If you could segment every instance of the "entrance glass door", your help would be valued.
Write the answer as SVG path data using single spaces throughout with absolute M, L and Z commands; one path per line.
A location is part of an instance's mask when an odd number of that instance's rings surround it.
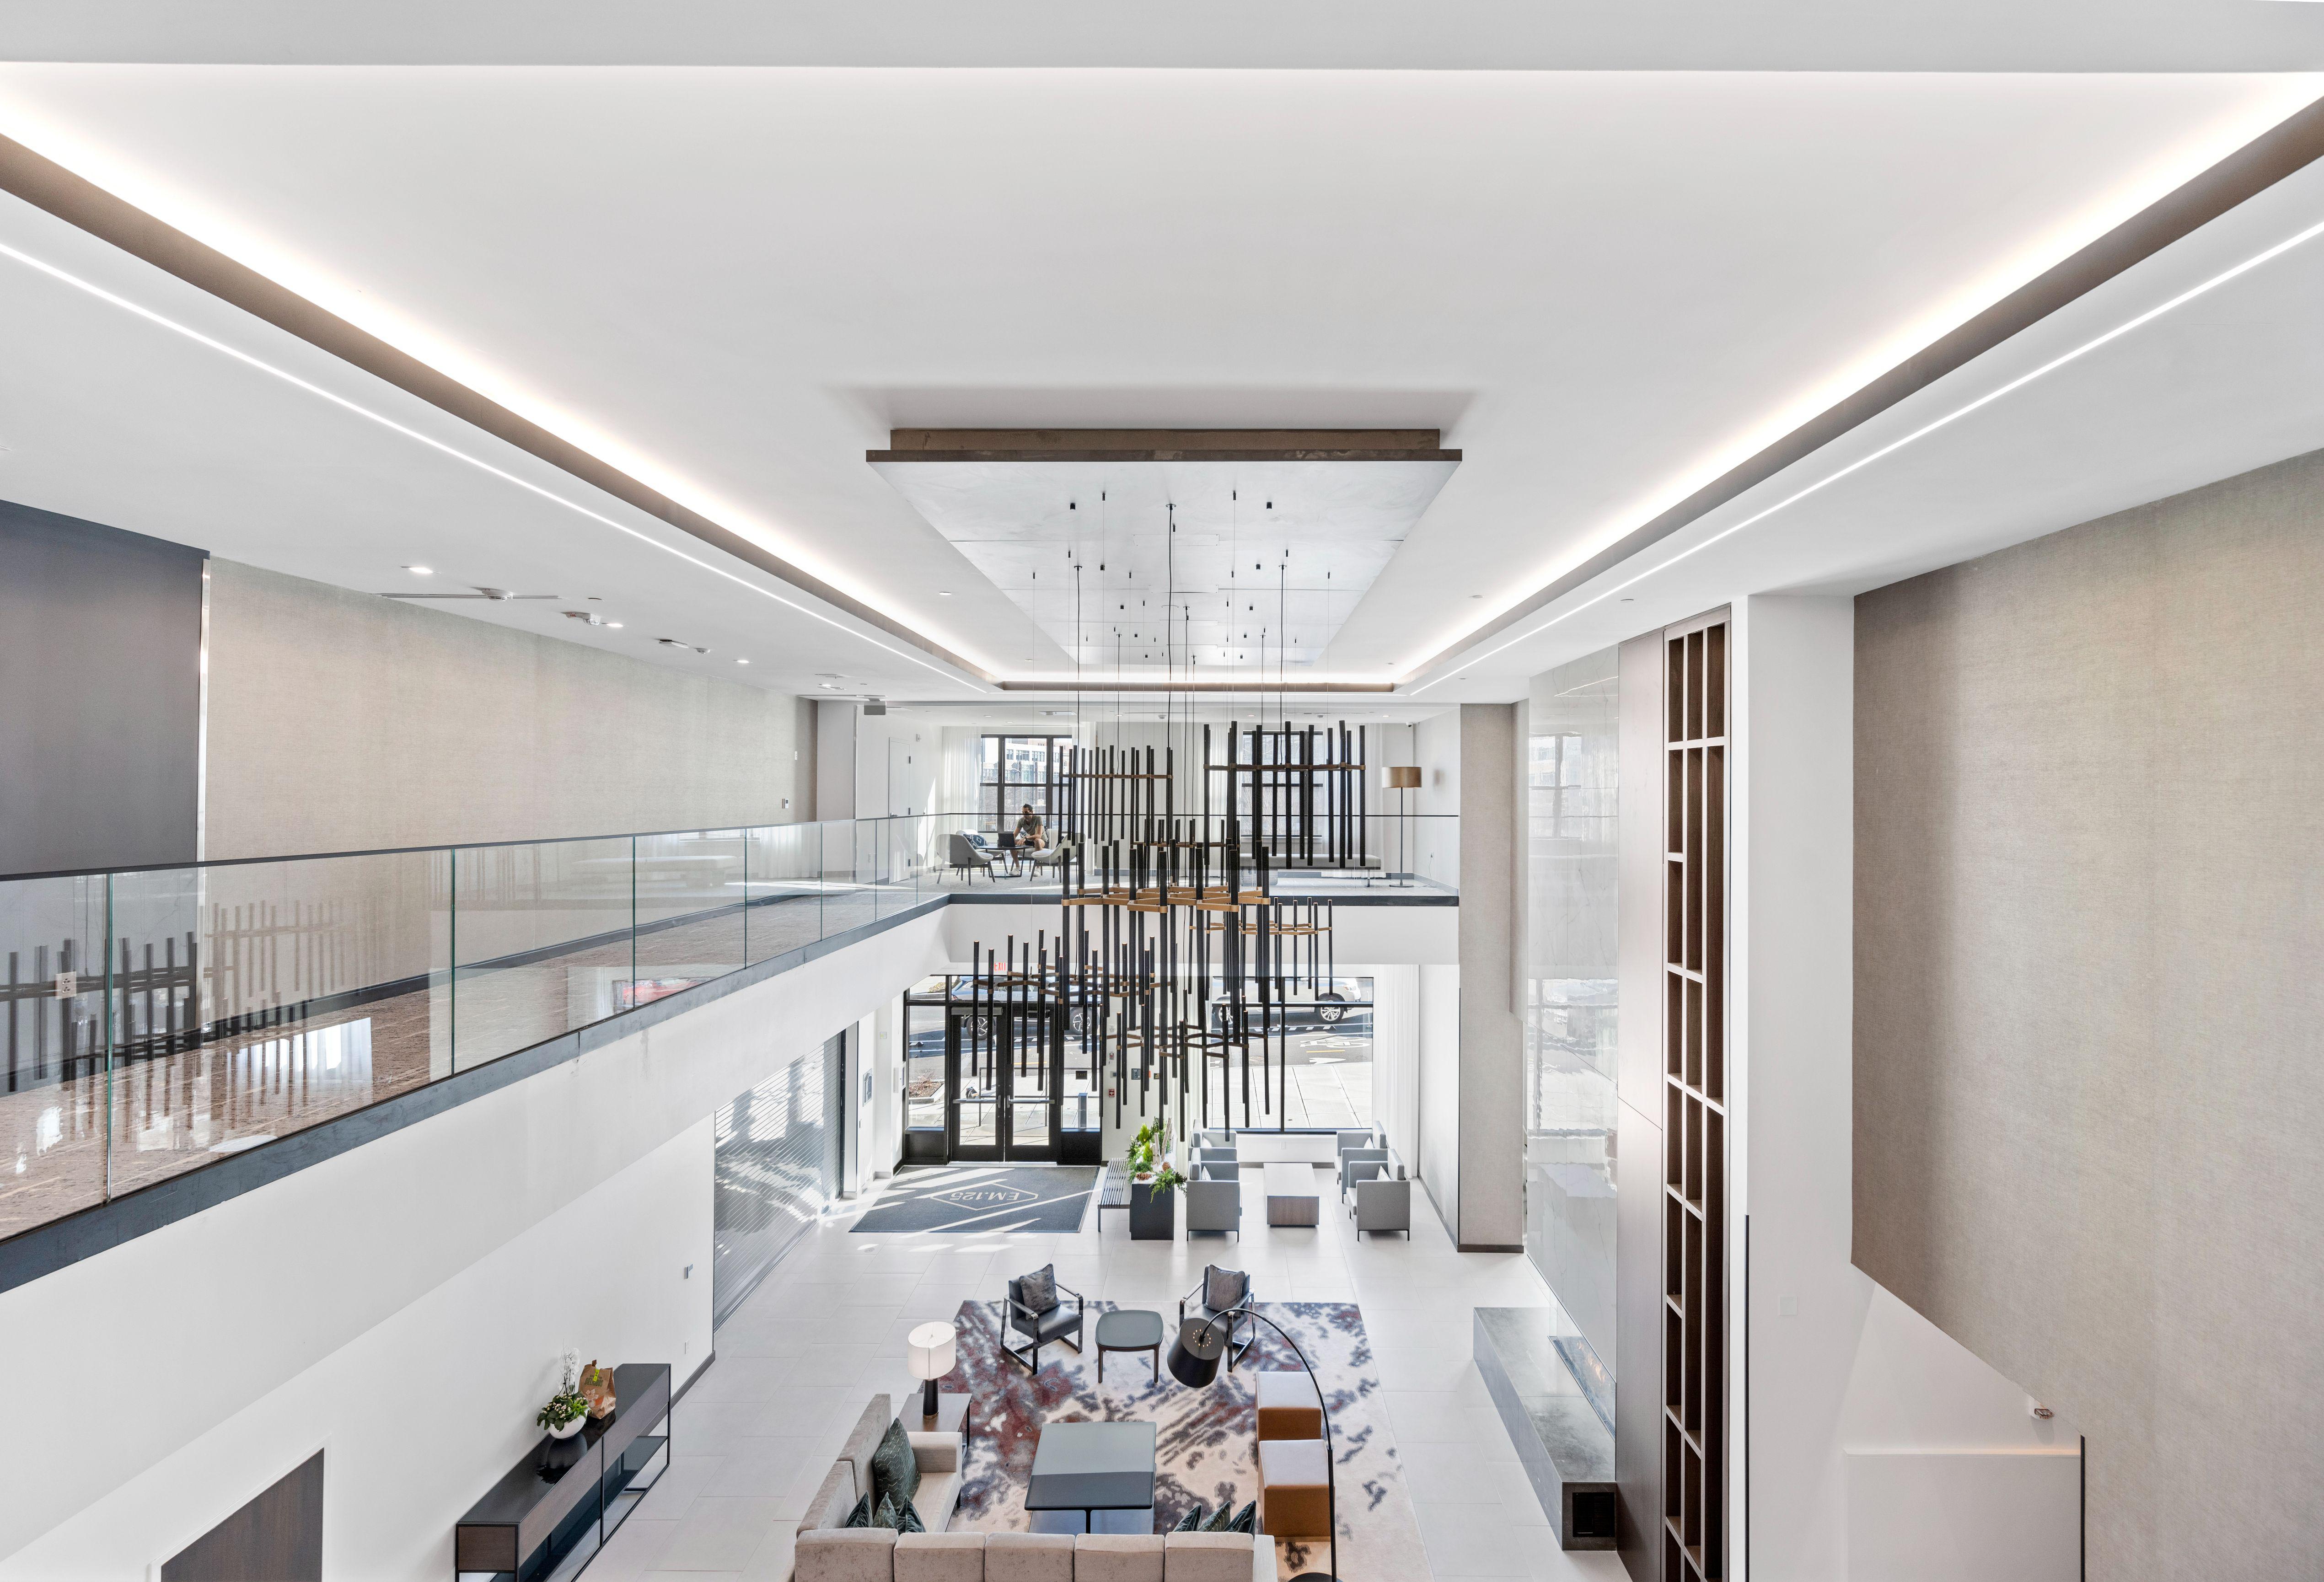
M 954 1160 L 1054 1161 L 1058 1157 L 1059 1102 L 1064 1050 L 1060 1020 L 1047 1006 L 1002 1006 L 981 1012 L 949 1008 L 946 1022 L 948 1157 Z

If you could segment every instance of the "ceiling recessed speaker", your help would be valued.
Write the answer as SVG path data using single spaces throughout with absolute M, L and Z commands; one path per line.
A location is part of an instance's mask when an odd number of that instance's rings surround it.
M 887 706 L 883 699 L 870 698 L 864 701 L 863 713 L 866 716 L 884 716 L 887 712 Z

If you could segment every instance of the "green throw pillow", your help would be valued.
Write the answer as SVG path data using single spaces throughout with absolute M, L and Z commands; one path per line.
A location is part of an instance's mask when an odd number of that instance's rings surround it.
M 892 1495 L 899 1506 L 908 1506 L 918 1488 L 921 1476 L 908 1437 L 899 1420 L 892 1421 L 871 1458 L 872 1482 L 874 1495 Z
M 898 1522 L 897 1529 L 899 1534 L 922 1533 L 927 1531 L 915 1506 L 908 1503 L 902 1503 L 896 1508 Z
M 845 1528 L 866 1528 L 874 1524 L 874 1513 L 871 1496 L 867 1495 L 860 1497 L 841 1525 Z
M 1205 1513 L 1204 1505 L 1198 1503 L 1189 1508 L 1182 1516 L 1171 1531 L 1181 1532 L 1202 1531 Z
M 882 1494 L 877 1511 L 870 1525 L 901 1532 L 901 1520 L 892 1495 Z
M 1218 1511 L 1203 1522 L 1196 1531 L 1207 1532 L 1221 1532 L 1228 1531 L 1233 1517 L 1234 1510 L 1231 1501 L 1222 1504 Z
M 1257 1502 L 1247 1503 L 1234 1516 L 1225 1531 L 1257 1535 Z

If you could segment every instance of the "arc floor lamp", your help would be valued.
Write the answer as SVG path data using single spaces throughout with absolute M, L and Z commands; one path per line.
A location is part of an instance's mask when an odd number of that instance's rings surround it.
M 1189 1319 L 1181 1323 L 1168 1357 L 1167 1368 L 1180 1384 L 1193 1389 L 1206 1387 L 1218 1377 L 1233 1325 L 1244 1316 L 1259 1320 L 1284 1338 L 1315 1387 L 1325 1455 L 1330 1566 L 1329 1572 L 1304 1571 L 1294 1577 L 1291 1582 L 1337 1582 L 1336 1479 L 1329 1411 L 1321 1381 L 1296 1342 L 1279 1324 L 1261 1314 L 1248 1301 L 1206 1319 Z

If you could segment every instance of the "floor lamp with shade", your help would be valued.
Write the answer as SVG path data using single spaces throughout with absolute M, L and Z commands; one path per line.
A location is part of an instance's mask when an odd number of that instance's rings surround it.
M 1399 793 L 1398 851 L 1401 878 L 1395 881 L 1397 885 L 1408 888 L 1410 884 L 1407 831 L 1410 810 L 1410 793 L 1421 786 L 1421 769 L 1416 766 L 1389 766 L 1384 769 L 1384 788 Z
M 1189 1388 L 1205 1388 L 1218 1377 L 1232 1329 L 1245 1316 L 1265 1324 L 1284 1338 L 1315 1386 L 1319 1418 L 1322 1425 L 1326 1477 L 1330 1566 L 1328 1572 L 1303 1571 L 1291 1582 L 1337 1582 L 1336 1481 L 1329 1411 L 1321 1381 L 1294 1338 L 1271 1319 L 1259 1313 L 1247 1300 L 1236 1308 L 1204 1318 L 1188 1319 L 1181 1324 L 1169 1353 L 1167 1367 L 1178 1383 Z

